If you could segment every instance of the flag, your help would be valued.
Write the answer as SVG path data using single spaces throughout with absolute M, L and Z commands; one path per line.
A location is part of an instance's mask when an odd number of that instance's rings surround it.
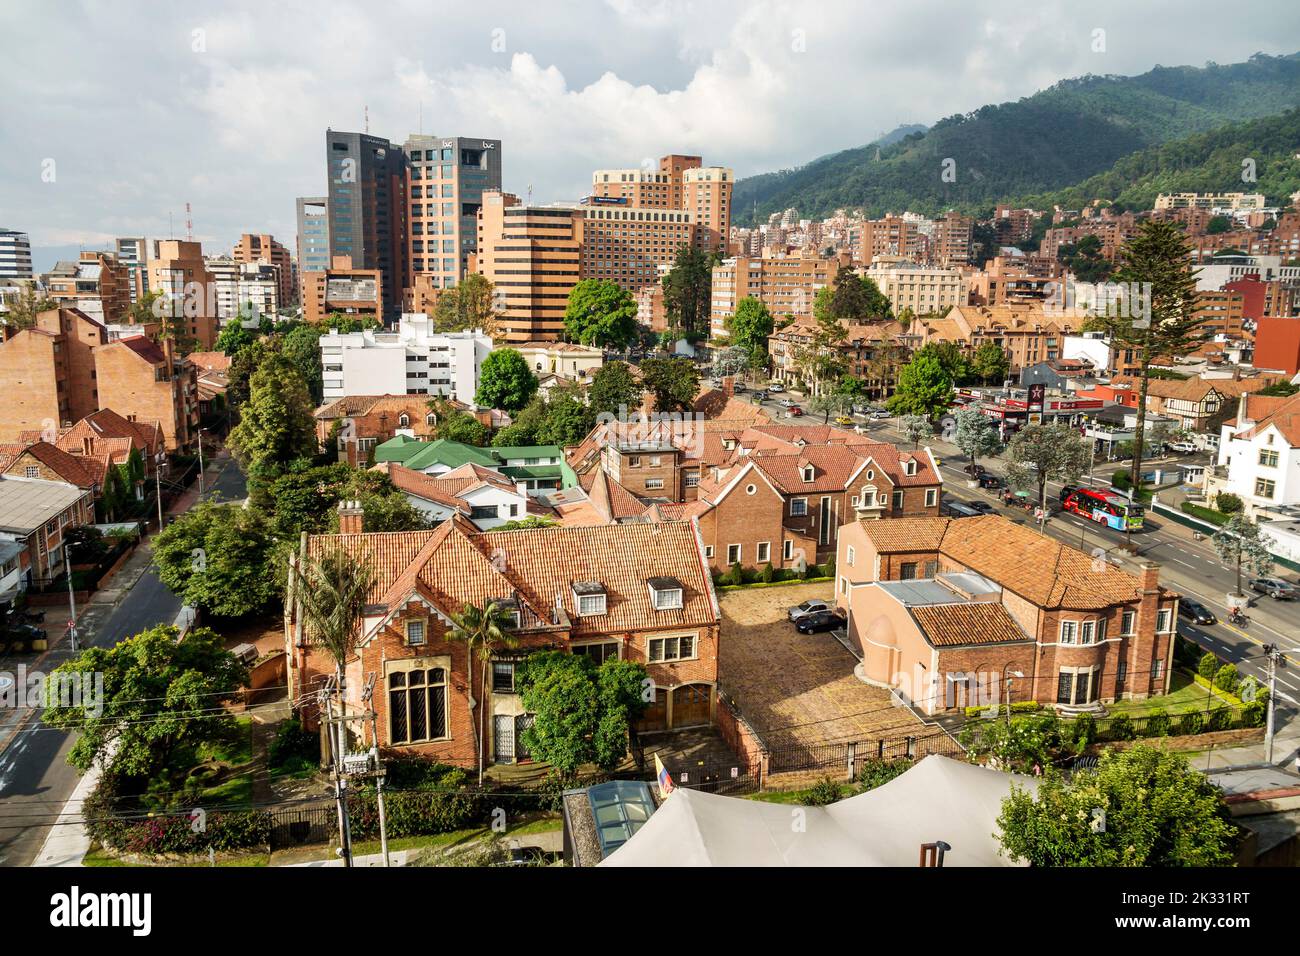
M 672 792 L 676 788 L 669 773 L 663 764 L 658 754 L 655 754 L 655 765 L 657 778 L 661 794 L 665 796 Z

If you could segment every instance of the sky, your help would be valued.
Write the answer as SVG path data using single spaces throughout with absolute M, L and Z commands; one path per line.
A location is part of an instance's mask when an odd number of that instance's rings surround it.
M 593 168 L 638 166 L 668 152 L 694 154 L 745 175 L 799 165 L 818 156 L 868 142 L 903 123 L 920 123 L 1031 94 L 1065 77 L 1089 73 L 1136 74 L 1155 66 L 1237 62 L 1259 52 L 1278 54 L 1300 51 L 1300 5 L 1291 0 L 1142 0 L 991 2 L 983 0 L 820 0 L 816 3 L 667 0 L 537 0 L 526 2 L 407 0 L 147 3 L 140 0 L 7 0 L 0 10 L 4 60 L 0 75 L 0 226 L 30 232 L 37 269 L 118 236 L 185 237 L 185 203 L 191 203 L 194 235 L 210 254 L 228 250 L 242 232 L 271 232 L 293 250 L 295 197 L 325 193 L 324 130 L 369 130 L 399 143 L 413 132 L 501 139 L 505 189 L 541 202 L 578 199 L 587 193 Z

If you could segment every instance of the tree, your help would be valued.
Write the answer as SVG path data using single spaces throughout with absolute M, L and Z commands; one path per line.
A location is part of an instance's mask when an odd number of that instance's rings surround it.
M 312 457 L 318 450 L 311 397 L 302 377 L 288 360 L 279 354 L 270 353 L 249 379 L 249 398 L 242 408 L 239 422 L 229 435 L 228 444 L 235 458 L 250 479 L 250 489 L 256 498 L 261 486 L 280 475 L 295 459 Z
M 111 522 L 115 520 L 128 499 L 128 491 L 126 481 L 121 466 L 110 465 L 106 468 L 101 491 L 101 508 L 106 521 Z
M 295 367 L 307 386 L 313 403 L 319 405 L 323 400 L 323 371 L 320 348 L 320 328 L 309 324 L 301 324 L 283 333 L 280 337 L 280 352 Z
M 923 415 L 908 414 L 902 417 L 900 423 L 901 430 L 908 440 L 912 441 L 915 450 L 919 445 L 920 441 L 933 436 L 934 428 L 930 419 Z
M 586 345 L 624 349 L 637 339 L 637 304 L 631 293 L 612 281 L 596 279 L 583 279 L 570 292 L 564 318 L 565 331 L 568 339 Z
M 85 694 L 72 706 L 48 706 L 42 713 L 42 722 L 48 727 L 78 732 L 67 762 L 84 773 L 97 764 L 104 770 L 147 780 L 157 775 L 183 750 L 226 738 L 236 725 L 234 711 L 222 708 L 248 680 L 248 671 L 223 646 L 223 639 L 207 627 L 192 628 L 182 636 L 174 626 L 158 625 L 109 647 L 91 647 L 54 670 L 49 680 L 72 681 L 74 687 L 102 679 L 103 695 Z
M 1243 512 L 1232 514 L 1228 521 L 1212 536 L 1212 542 L 1221 559 L 1235 568 L 1236 582 L 1235 596 L 1242 596 L 1242 567 L 1250 568 L 1256 575 L 1265 576 L 1271 571 L 1274 560 L 1265 543 L 1258 524 Z
M 1139 487 L 1147 401 L 1152 363 L 1158 359 L 1170 359 L 1190 353 L 1204 337 L 1196 331 L 1201 320 L 1196 317 L 1196 275 L 1190 267 L 1190 244 L 1178 226 L 1168 221 L 1147 220 L 1142 223 L 1137 234 L 1121 247 L 1119 255 L 1121 264 L 1113 278 L 1128 290 L 1129 308 L 1108 309 L 1104 324 L 1114 347 L 1132 349 L 1139 365 L 1139 394 L 1136 407 L 1135 448 L 1131 478 L 1132 487 Z M 1149 289 L 1149 315 L 1141 314 L 1144 310 L 1133 307 L 1138 300 L 1145 301 Z
M 434 322 L 437 329 L 444 332 L 478 330 L 490 337 L 496 336 L 499 316 L 494 301 L 493 284 L 481 274 L 470 273 L 456 287 L 440 290 L 434 310 Z
M 598 702 L 598 720 L 593 738 L 594 762 L 604 771 L 613 771 L 627 755 L 632 724 L 648 709 L 647 690 L 647 673 L 644 666 L 634 661 L 611 659 L 598 666 L 595 673 Z
M 738 302 L 732 315 L 727 318 L 726 323 L 731 344 L 745 355 L 748 367 L 753 368 L 765 367 L 768 359 L 768 338 L 774 330 L 773 318 L 765 303 L 754 297 L 745 297 Z
M 233 356 L 242 349 L 253 343 L 256 338 L 252 332 L 244 328 L 241 322 L 237 319 L 230 319 L 222 328 L 215 342 L 215 349 L 229 356 Z
M 180 516 L 156 537 L 154 547 L 154 563 L 161 581 L 188 604 L 222 616 L 236 617 L 264 609 L 277 598 L 283 585 L 274 552 L 276 543 L 272 537 L 266 517 L 259 509 L 233 504 L 202 503 Z
M 642 381 L 645 388 L 653 394 L 657 412 L 690 411 L 699 389 L 698 369 L 688 357 L 647 359 L 641 364 Z
M 479 386 L 475 398 L 476 405 L 500 409 L 514 413 L 525 407 L 536 393 L 539 385 L 538 380 L 521 354 L 514 349 L 505 348 L 492 351 L 482 363 Z
M 932 342 L 925 345 L 915 353 L 914 357 L 932 357 L 938 360 L 954 386 L 965 385 L 974 381 L 976 374 L 962 349 L 953 342 Z
M 1231 865 L 1234 857 L 1238 832 L 1218 790 L 1179 753 L 1141 745 L 1123 751 L 1105 750 L 1095 772 L 1075 773 L 1068 781 L 1052 770 L 1041 781 L 1036 793 L 1016 787 L 1003 802 L 998 822 L 1003 851 L 1012 859 L 1036 866 L 1154 867 Z
M 712 269 L 716 262 L 716 257 L 684 243 L 677 251 L 673 265 L 662 280 L 664 304 L 669 325 L 683 329 L 683 336 L 692 342 L 707 336 L 710 323 L 712 286 Z
M 483 724 L 486 718 L 485 714 L 477 720 L 475 710 L 477 703 L 473 695 L 474 678 L 473 665 L 476 656 L 480 661 L 482 702 L 488 700 L 488 678 L 492 654 L 502 646 L 512 648 L 518 646 L 518 640 L 507 631 L 510 625 L 506 610 L 495 601 L 489 601 L 481 608 L 467 603 L 460 613 L 451 615 L 452 627 L 447 637 L 466 646 L 468 663 L 467 694 L 471 723 L 475 724 L 479 785 L 483 782 L 484 761 Z
M 918 355 L 900 370 L 896 392 L 886 403 L 888 409 L 896 414 L 908 414 L 921 415 L 933 421 L 951 405 L 953 397 L 952 380 L 936 357 Z
M 40 312 L 58 308 L 57 302 L 38 290 L 34 281 L 26 280 L 22 285 L 19 292 L 3 297 L 8 310 L 3 315 L 4 320 L 19 330 L 32 328 L 36 323 L 36 319 Z
M 232 408 L 237 409 L 246 404 L 250 396 L 251 378 L 264 361 L 276 350 L 268 340 L 258 340 L 248 347 L 235 354 L 231 360 L 228 373 L 227 400 Z
M 336 329 L 340 334 L 360 332 L 368 330 L 374 330 L 382 328 L 382 322 L 373 316 L 363 315 L 351 315 L 343 313 L 330 313 L 316 326 L 322 335 Z
M 829 290 L 829 297 L 822 303 L 832 318 L 861 322 L 874 318 L 889 318 L 892 314 L 891 304 L 872 278 L 858 275 L 850 266 L 840 266 Z
M 487 444 L 490 433 L 489 429 L 473 415 L 457 407 L 447 400 L 439 397 L 431 399 L 425 404 L 434 414 L 436 422 L 434 432 L 434 438 L 482 447 Z
M 715 357 L 712 365 L 713 373 L 720 377 L 730 377 L 743 376 L 750 368 L 750 355 L 745 349 L 734 346 L 730 346 L 721 350 Z
M 972 467 L 972 477 L 979 457 L 995 455 L 1001 447 L 1001 441 L 997 429 L 990 418 L 974 407 L 965 407 L 958 410 L 955 417 L 956 423 L 954 442 L 957 446 L 968 458 Z
M 1036 499 L 1041 503 L 1045 497 L 1047 483 L 1051 481 L 1070 483 L 1076 480 L 1088 466 L 1089 452 L 1087 441 L 1080 436 L 1076 429 L 1064 424 L 1031 424 L 1020 429 L 1011 439 L 1006 452 L 1008 478 L 1019 488 L 1032 487 L 1036 489 Z
M 1009 372 L 1009 362 L 1005 353 L 1001 347 L 992 342 L 985 342 L 976 349 L 970 364 L 973 373 L 982 384 L 1005 381 Z
M 618 415 L 639 407 L 645 389 L 637 380 L 625 362 L 612 361 L 604 364 L 593 376 L 587 394 L 589 406 L 594 414 Z
M 556 389 L 545 405 L 545 415 L 535 434 L 535 444 L 570 446 L 580 443 L 596 424 L 595 414 L 579 395 L 567 389 Z

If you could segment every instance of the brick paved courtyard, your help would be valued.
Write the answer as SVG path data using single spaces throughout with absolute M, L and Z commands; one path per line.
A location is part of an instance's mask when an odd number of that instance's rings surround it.
M 723 618 L 719 668 L 719 682 L 738 704 L 743 715 L 771 747 L 929 734 L 933 732 L 905 708 L 893 706 L 888 693 L 859 681 L 852 672 L 857 660 L 829 634 L 800 635 L 788 620 L 787 609 L 810 598 L 833 599 L 833 582 L 737 590 L 719 595 Z

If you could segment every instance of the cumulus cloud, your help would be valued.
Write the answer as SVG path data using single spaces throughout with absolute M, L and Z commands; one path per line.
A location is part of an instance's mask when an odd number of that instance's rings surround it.
M 368 109 L 371 131 L 399 142 L 416 131 L 501 138 L 506 188 L 545 201 L 583 196 L 597 166 L 634 166 L 668 152 L 696 152 L 743 175 L 789 166 L 869 140 L 901 123 L 929 123 L 946 115 L 1031 93 L 1064 77 L 1089 73 L 1138 73 L 1158 64 L 1240 61 L 1257 51 L 1284 53 L 1300 48 L 1300 8 L 1280 0 L 1248 4 L 1252 15 L 1228 17 L 1210 0 L 1072 4 L 1062 0 L 957 4 L 925 0 L 890 3 L 709 0 L 597 0 L 559 5 L 532 2 L 433 6 L 413 0 L 267 4 L 230 0 L 217 7 L 124 3 L 45 4 L 0 10 L 0 35 L 6 36 L 5 121 L 0 126 L 0 226 L 27 229 L 36 245 L 99 244 L 112 235 L 183 233 L 184 205 L 192 202 L 195 232 L 213 252 L 228 248 L 243 230 L 272 231 L 292 246 L 294 197 L 324 192 L 324 128 L 361 129 Z M 1107 52 L 1093 52 L 1092 33 L 1107 30 Z M 56 160 L 56 181 L 42 180 L 42 162 Z

